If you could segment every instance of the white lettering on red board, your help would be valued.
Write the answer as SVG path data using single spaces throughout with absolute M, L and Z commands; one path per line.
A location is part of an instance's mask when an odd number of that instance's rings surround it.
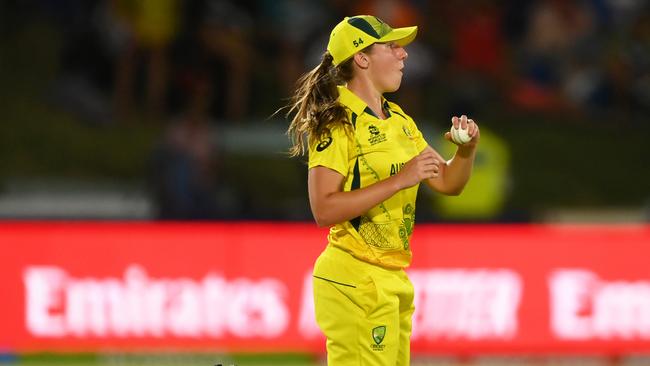
M 409 270 L 409 276 L 415 288 L 415 308 L 412 339 L 438 340 L 442 339 L 451 340 L 510 340 L 518 334 L 518 311 L 521 300 L 522 288 L 522 280 L 518 273 L 505 269 L 434 269 L 432 270 Z
M 563 340 L 589 340 L 596 339 L 609 340 L 614 339 L 631 340 L 638 339 L 645 340 L 650 339 L 650 281 L 607 281 L 600 279 L 598 275 L 588 270 L 582 269 L 558 269 L 549 276 L 551 330 L 556 337 Z
M 300 335 L 306 339 L 313 339 L 323 335 L 317 323 L 315 317 L 315 308 L 313 292 L 313 280 L 312 271 L 310 270 L 303 278 L 303 283 L 301 305 L 298 324 Z
M 210 273 L 200 280 L 188 278 L 151 278 L 140 265 L 131 265 L 125 271 L 123 278 L 73 278 L 64 269 L 54 266 L 28 266 L 23 273 L 26 301 L 26 327 L 32 335 L 42 337 L 162 337 L 168 336 L 187 337 L 210 337 L 217 338 L 229 335 L 243 338 L 254 337 L 272 338 L 281 335 L 289 325 L 290 315 L 285 299 L 288 291 L 285 284 L 277 279 L 267 278 L 252 280 L 245 278 L 226 279 L 219 275 Z
M 322 336 L 314 318 L 311 271 L 304 274 L 300 309 L 291 312 L 285 301 L 288 291 L 286 284 L 277 279 L 267 278 L 254 281 L 246 278 L 227 279 L 212 273 L 199 280 L 187 278 L 152 278 L 141 266 L 133 265 L 126 269 L 123 277 L 95 278 L 75 278 L 58 266 L 30 266 L 23 272 L 26 291 L 26 326 L 32 335 L 42 337 L 165 337 L 170 336 L 195 338 L 204 337 L 216 338 L 230 336 L 243 338 L 256 337 L 272 338 L 282 336 L 290 322 L 290 316 L 295 313 L 299 332 L 306 340 Z M 472 340 L 510 339 L 516 336 L 518 328 L 518 311 L 522 290 L 522 282 L 518 274 L 506 269 L 426 269 L 408 271 L 414 285 L 416 311 L 413 318 L 413 340 L 461 339 Z

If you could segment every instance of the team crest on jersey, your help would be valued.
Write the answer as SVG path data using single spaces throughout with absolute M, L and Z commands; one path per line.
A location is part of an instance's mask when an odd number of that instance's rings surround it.
M 368 128 L 369 134 L 370 132 L 370 137 L 368 138 L 368 142 L 372 145 L 373 145 L 386 141 L 386 134 L 380 131 L 376 126 L 371 124 Z
M 327 148 L 328 147 L 329 147 L 333 140 L 332 137 L 327 137 L 327 138 L 323 140 L 316 146 L 316 150 L 317 152 L 321 152 Z

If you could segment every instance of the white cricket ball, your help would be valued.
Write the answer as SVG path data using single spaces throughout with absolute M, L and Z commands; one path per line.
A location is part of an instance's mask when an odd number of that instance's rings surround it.
M 466 143 L 470 141 L 471 139 L 467 128 L 464 129 L 463 130 L 459 124 L 459 128 L 454 128 L 453 123 L 450 130 L 450 133 L 453 141 L 461 145 Z

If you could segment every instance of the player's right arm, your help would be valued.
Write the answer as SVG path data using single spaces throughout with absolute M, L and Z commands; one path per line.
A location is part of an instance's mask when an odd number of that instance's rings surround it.
M 430 151 L 424 151 L 410 161 L 395 175 L 366 187 L 350 191 L 343 191 L 345 177 L 335 170 L 322 166 L 315 166 L 308 170 L 308 187 L 311 210 L 316 221 L 319 226 L 329 226 L 350 220 L 362 215 L 378 204 L 386 200 L 401 190 L 415 185 L 425 179 L 436 177 L 440 168 L 440 162 Z

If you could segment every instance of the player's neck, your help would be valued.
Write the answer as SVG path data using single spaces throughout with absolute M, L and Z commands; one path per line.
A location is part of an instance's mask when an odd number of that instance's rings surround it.
M 376 90 L 376 89 L 370 80 L 366 78 L 354 78 L 348 82 L 347 87 L 356 95 L 367 104 L 370 109 L 375 113 L 375 115 L 382 119 L 386 119 L 382 105 L 382 93 Z

